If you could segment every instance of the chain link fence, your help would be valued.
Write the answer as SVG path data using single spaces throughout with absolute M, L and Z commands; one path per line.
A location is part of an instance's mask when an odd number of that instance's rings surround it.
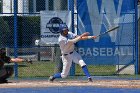
M 5 47 L 7 51 L 6 52 L 7 56 L 14 57 L 16 56 L 21 57 L 27 57 L 32 59 L 33 60 L 33 64 L 32 65 L 24 62 L 23 63 L 19 63 L 17 67 L 18 69 L 17 73 L 19 78 L 38 78 L 43 77 L 45 78 L 55 73 L 56 72 L 61 72 L 62 68 L 62 64 L 60 56 L 61 56 L 60 50 L 58 44 L 47 44 L 46 46 L 42 46 L 35 44 L 37 39 L 39 41 L 41 32 L 40 11 L 65 11 L 75 9 L 73 10 L 74 16 L 71 18 L 76 20 L 74 21 L 73 19 L 73 31 L 77 32 L 77 7 L 76 0 L 74 0 L 70 2 L 70 0 L 17 0 L 17 5 L 15 5 L 16 3 L 12 0 L 0 0 L 0 28 L 0 35 L 1 33 L 0 42 L 0 47 Z M 90 74 L 93 75 L 113 75 L 116 71 L 116 65 L 97 65 L 89 64 L 88 66 Z M 75 75 L 82 76 L 84 75 L 81 68 L 77 65 L 75 65 Z M 16 14 L 14 9 L 18 9 Z M 9 66 L 13 66 L 16 64 L 12 64 Z M 125 33 L 126 36 L 129 33 Z M 15 16 L 16 18 L 18 20 L 15 20 Z M 17 31 L 17 33 L 14 32 Z M 17 75 L 13 76 L 14 77 Z
M 47 77 L 51 75 L 55 72 L 61 71 L 60 66 L 62 69 L 62 65 L 60 57 L 60 50 L 58 45 L 56 44 L 49 44 L 45 46 L 41 46 L 34 44 L 36 43 L 35 41 L 40 39 L 41 28 L 40 25 L 40 11 L 64 11 L 68 10 L 68 1 L 66 0 L 17 0 L 17 2 L 14 0 L 0 0 L 0 20 L 1 26 L 0 25 L 1 33 L 0 31 L 1 36 L 0 39 L 0 47 L 5 47 L 6 49 L 6 55 L 12 57 L 18 56 L 19 57 L 26 58 L 30 58 L 33 60 L 33 64 L 31 65 L 25 62 L 21 63 L 20 62 L 16 68 L 18 68 L 18 69 L 13 77 L 17 76 L 20 78 L 32 78 L 43 77 Z M 12 64 L 6 64 L 6 65 L 15 67 L 14 64 L 10 63 Z M 14 32 L 17 31 L 17 33 Z

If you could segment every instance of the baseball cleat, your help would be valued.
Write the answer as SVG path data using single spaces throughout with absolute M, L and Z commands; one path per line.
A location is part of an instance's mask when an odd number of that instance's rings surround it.
M 93 82 L 92 79 L 93 78 L 88 78 L 88 82 Z
M 52 76 L 50 76 L 48 80 L 48 82 L 53 82 L 55 78 Z

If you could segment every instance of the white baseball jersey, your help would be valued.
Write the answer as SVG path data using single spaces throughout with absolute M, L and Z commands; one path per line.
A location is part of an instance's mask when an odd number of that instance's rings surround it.
M 68 32 L 68 35 L 65 37 L 61 35 L 60 35 L 58 40 L 62 55 L 63 69 L 61 75 L 62 78 L 65 78 L 69 73 L 70 68 L 72 63 L 73 62 L 80 65 L 81 67 L 85 65 L 86 65 L 82 58 L 74 49 L 75 46 L 73 42 L 69 42 L 69 40 L 74 39 L 76 36 L 76 34 L 71 33 L 73 32 Z
M 68 33 L 67 37 L 65 37 L 61 35 L 60 35 L 58 40 L 61 51 L 62 54 L 66 54 L 71 52 L 74 51 L 74 47 L 75 47 L 74 43 L 69 42 L 69 39 L 74 39 L 76 36 L 76 34 L 71 33 L 73 32 L 68 32 Z

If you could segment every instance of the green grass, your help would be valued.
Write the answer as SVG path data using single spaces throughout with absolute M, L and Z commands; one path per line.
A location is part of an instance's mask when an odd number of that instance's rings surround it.
M 18 71 L 19 71 L 18 75 L 19 73 L 19 78 L 30 77 L 30 78 L 35 77 L 47 77 L 53 74 L 54 73 L 55 63 L 53 62 L 48 62 L 50 61 L 47 62 L 42 61 L 38 62 L 34 62 L 33 64 L 26 64 L 26 66 L 24 67 L 19 67 Z
M 111 75 L 115 73 L 115 66 L 111 65 L 95 65 L 97 66 L 93 65 L 88 65 L 88 69 L 91 75 Z M 81 66 L 80 68 L 77 64 L 76 66 L 76 75 L 84 75 L 84 73 L 82 71 Z
M 47 78 L 51 75 L 53 75 L 56 71 L 56 64 L 55 62 L 47 61 L 41 61 L 37 62 L 33 62 L 33 64 L 26 63 L 24 62 L 25 63 L 20 63 L 18 67 L 18 77 L 22 79 L 25 78 Z M 111 76 L 115 73 L 116 69 L 116 66 L 114 65 L 88 65 L 88 67 L 89 71 L 92 76 Z M 75 71 L 75 76 L 85 76 L 80 66 L 78 65 L 76 65 L 75 68 L 76 68 Z M 115 75 L 118 76 L 120 78 L 140 78 L 140 75 Z M 13 75 L 12 79 L 14 77 Z
M 19 78 L 32 78 L 43 77 L 47 77 L 55 73 L 56 67 L 56 66 L 55 62 L 48 61 L 44 62 L 46 61 L 38 61 L 40 62 L 35 62 L 32 64 L 27 64 L 25 63 L 19 64 L 18 72 Z M 96 66 L 92 65 L 88 65 L 88 68 L 91 75 L 112 75 L 115 71 L 115 66 L 101 65 Z M 78 76 L 83 76 L 84 74 L 80 66 L 78 65 L 75 66 L 76 68 L 75 74 Z M 21 66 L 24 65 L 26 66 Z

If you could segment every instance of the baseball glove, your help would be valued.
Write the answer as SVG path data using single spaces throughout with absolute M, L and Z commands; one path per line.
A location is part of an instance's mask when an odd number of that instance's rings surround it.
M 31 59 L 27 58 L 24 58 L 24 61 L 28 63 L 33 64 Z

